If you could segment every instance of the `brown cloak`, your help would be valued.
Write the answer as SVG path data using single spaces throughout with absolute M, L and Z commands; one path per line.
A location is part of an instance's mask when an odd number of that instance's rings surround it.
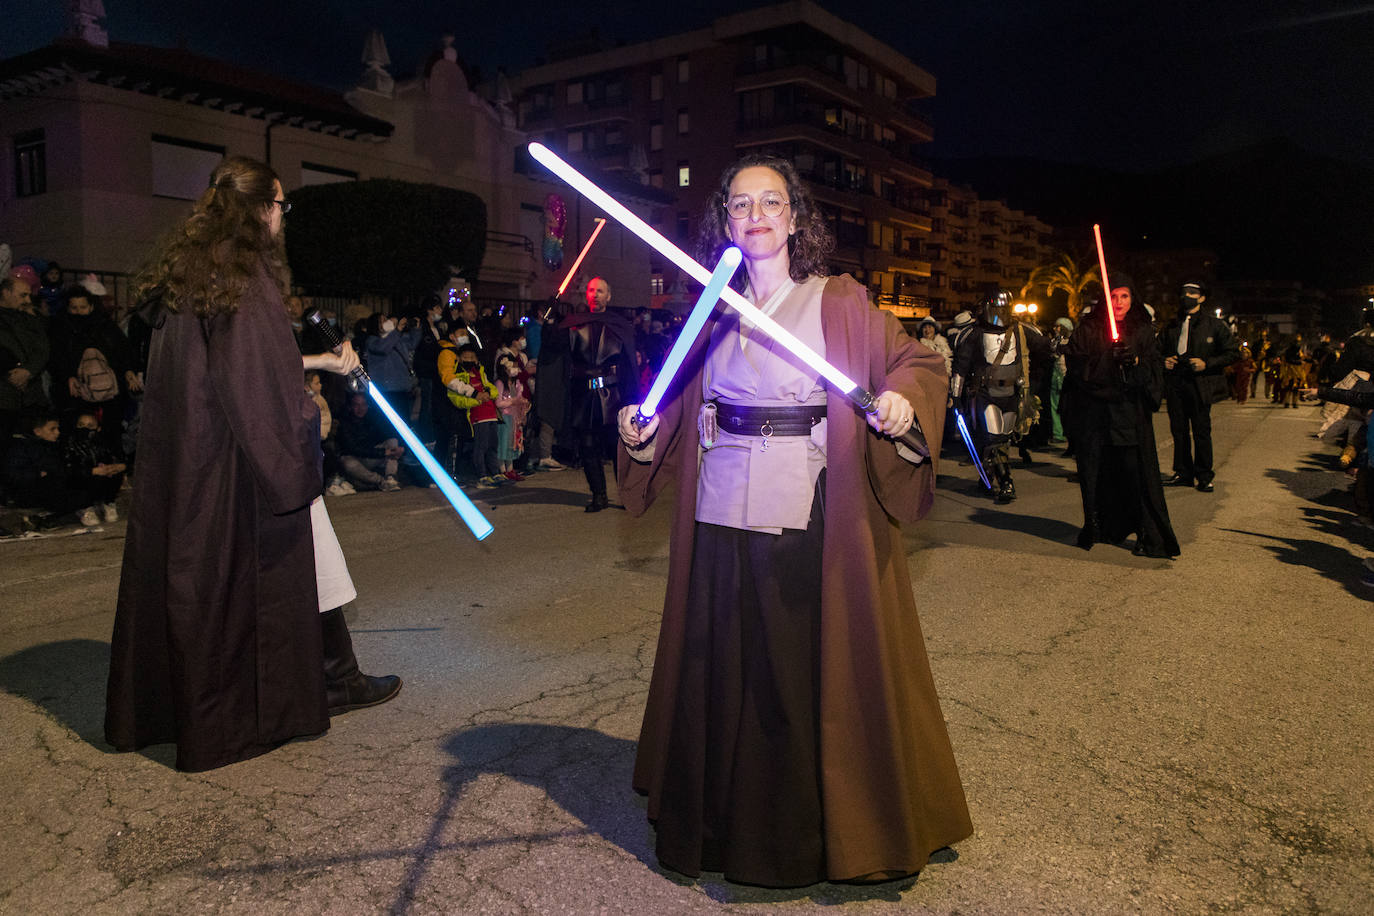
M 820 758 L 827 872 L 831 881 L 920 870 L 932 852 L 972 834 L 972 826 L 930 670 L 910 583 L 899 524 L 919 520 L 932 506 L 935 483 L 934 457 L 914 466 L 898 456 L 893 445 L 873 432 L 844 396 L 832 390 L 828 393 L 827 474 L 821 637 Z M 684 368 L 684 385 L 662 409 L 654 459 L 646 465 L 635 462 L 620 448 L 620 495 L 630 513 L 640 515 L 673 478 L 677 483 L 667 593 L 654 670 L 635 764 L 634 787 L 649 796 L 649 816 L 657 816 L 677 687 L 683 662 L 684 618 L 692 558 L 699 439 L 696 418 L 701 401 L 703 357 L 711 335 L 709 326 L 699 337 Z M 829 280 L 822 298 L 822 327 L 828 359 L 873 392 L 890 389 L 908 397 L 935 456 L 939 454 L 946 398 L 944 358 L 906 335 L 893 315 L 871 307 L 864 288 L 847 276 Z
M 309 504 L 322 488 L 317 409 L 302 387 L 302 364 L 279 293 L 263 271 L 249 286 L 237 312 L 202 320 L 188 310 L 166 314 L 153 336 L 138 446 L 138 463 L 112 642 L 106 718 L 106 739 L 120 751 L 174 740 L 179 770 L 206 770 L 264 753 L 290 738 L 321 733 L 328 729 Z

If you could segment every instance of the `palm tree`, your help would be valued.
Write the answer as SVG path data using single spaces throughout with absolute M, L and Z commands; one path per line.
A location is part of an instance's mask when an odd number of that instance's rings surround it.
M 1022 297 L 1026 296 L 1035 289 L 1043 288 L 1047 296 L 1061 290 L 1067 294 L 1067 308 L 1070 319 L 1077 323 L 1088 291 L 1093 285 L 1102 286 L 1098 270 L 1093 266 L 1081 267 L 1070 254 L 1061 254 L 1060 261 L 1057 265 L 1035 267 L 1021 291 Z

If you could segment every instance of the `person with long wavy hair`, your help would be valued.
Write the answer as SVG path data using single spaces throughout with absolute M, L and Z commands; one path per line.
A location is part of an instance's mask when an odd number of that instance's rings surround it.
M 728 244 L 742 249 L 743 265 L 732 283 L 759 308 L 878 395 L 877 417 L 869 421 L 815 373 L 734 312 L 719 308 L 682 369 L 683 380 L 644 430 L 632 423 L 638 404 L 620 412 L 620 497 L 638 515 L 675 479 L 677 488 L 663 621 L 634 772 L 634 787 L 647 795 L 660 864 L 686 875 L 722 870 L 728 880 L 768 886 L 800 886 L 820 881 L 889 880 L 919 871 L 933 852 L 970 834 L 971 823 L 927 659 L 898 523 L 918 520 L 932 505 L 947 387 L 943 357 L 907 336 L 894 316 L 871 306 L 866 289 L 847 276 L 828 277 L 827 260 L 833 246 L 823 218 L 790 161 L 750 155 L 725 171 L 701 221 L 700 252 L 712 264 Z M 894 441 L 917 425 L 929 448 L 923 455 Z
M 288 288 L 281 234 L 287 204 L 280 182 L 268 165 L 233 156 L 220 163 L 188 217 L 165 239 L 139 279 L 145 302 L 139 311 L 153 328 L 138 443 L 139 454 L 113 635 L 105 727 L 107 740 L 119 751 L 174 741 L 178 770 L 206 770 L 265 753 L 286 741 L 327 731 L 333 701 L 326 692 L 328 629 L 320 611 L 311 505 L 322 489 L 318 410 L 303 386 L 303 359 L 296 346 L 283 296 Z M 358 362 L 349 351 L 309 358 L 310 367 L 345 373 Z

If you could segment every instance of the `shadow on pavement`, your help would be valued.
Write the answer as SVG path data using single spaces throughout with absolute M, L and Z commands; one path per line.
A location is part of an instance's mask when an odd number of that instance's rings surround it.
M 580 508 L 590 499 L 587 493 L 535 486 L 523 483 L 499 488 L 464 491 L 476 502 L 486 502 L 496 505 L 540 504 L 576 506 Z
M 545 724 L 514 723 L 476 726 L 453 733 L 442 746 L 457 762 L 444 773 L 444 802 L 433 816 L 427 837 L 414 850 L 414 858 L 389 912 L 396 914 L 407 913 L 436 857 L 446 850 L 469 844 L 443 839 L 455 818 L 465 786 L 483 774 L 494 774 L 539 788 L 564 811 L 581 821 L 587 830 L 545 831 L 534 836 L 510 837 L 511 843 L 594 833 L 633 856 L 651 870 L 680 885 L 700 887 L 709 898 L 722 902 L 765 902 L 809 899 L 824 905 L 861 900 L 896 900 L 917 881 L 915 877 L 871 885 L 820 884 L 805 888 L 778 890 L 733 884 L 710 875 L 694 880 L 661 869 L 653 850 L 654 839 L 643 804 L 630 788 L 636 742 L 611 737 L 592 729 Z M 953 861 L 958 854 L 946 848 L 931 857 L 932 864 Z
M 984 508 L 975 508 L 971 514 L 969 519 L 972 524 L 979 526 L 985 525 L 1003 531 L 1011 531 L 1042 539 L 1073 546 L 1081 526 L 1049 517 L 1022 515 L 1013 512 Z
M 86 639 L 70 639 L 29 647 L 0 659 L 0 688 L 39 706 L 61 725 L 78 735 L 81 739 L 105 752 L 113 752 L 104 742 L 103 722 L 107 673 L 109 669 L 110 644 L 106 642 Z
M 1246 530 L 1225 528 L 1219 530 L 1273 542 L 1265 545 L 1278 561 L 1289 565 L 1310 568 L 1342 586 L 1353 596 L 1366 600 L 1374 596 L 1374 592 L 1361 586 L 1359 582 L 1363 569 L 1359 556 L 1349 548 L 1311 539 L 1260 534 Z

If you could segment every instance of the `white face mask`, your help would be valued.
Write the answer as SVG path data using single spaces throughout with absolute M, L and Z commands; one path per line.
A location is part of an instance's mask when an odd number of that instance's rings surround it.
M 388 334 L 395 330 L 396 325 L 394 321 L 388 320 L 382 323 L 381 329 L 383 334 Z
M 460 346 L 465 345 L 469 342 L 470 338 L 465 335 L 458 337 L 458 345 Z

